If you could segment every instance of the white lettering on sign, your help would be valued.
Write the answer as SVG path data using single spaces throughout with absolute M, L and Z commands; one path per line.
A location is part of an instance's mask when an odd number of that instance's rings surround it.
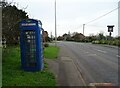
M 21 24 L 21 26 L 35 26 L 37 24 L 35 23 L 25 23 Z

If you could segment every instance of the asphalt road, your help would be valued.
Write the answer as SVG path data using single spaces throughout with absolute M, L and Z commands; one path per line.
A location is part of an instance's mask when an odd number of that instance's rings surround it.
M 88 43 L 83 43 L 67 42 L 60 42 L 56 45 L 63 47 L 66 51 L 67 50 L 69 54 L 68 54 L 70 58 L 74 63 L 76 67 L 76 68 L 81 76 L 82 78 L 82 82 L 83 80 L 84 84 L 89 85 L 89 83 L 113 83 L 114 85 L 118 85 L 118 57 L 120 57 L 118 54 L 118 48 L 116 47 L 112 47 L 101 45 L 92 44 Z M 75 71 L 74 73 L 76 73 Z

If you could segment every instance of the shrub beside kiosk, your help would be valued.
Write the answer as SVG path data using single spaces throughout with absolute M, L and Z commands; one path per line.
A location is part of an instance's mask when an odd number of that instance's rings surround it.
M 20 27 L 19 25 L 20 31 L 20 41 L 21 57 L 21 66 L 23 70 L 28 71 L 38 71 L 43 69 L 43 49 L 42 30 L 43 32 L 42 28 L 42 24 L 40 20 L 30 19 L 26 19 L 21 21 L 20 22 Z

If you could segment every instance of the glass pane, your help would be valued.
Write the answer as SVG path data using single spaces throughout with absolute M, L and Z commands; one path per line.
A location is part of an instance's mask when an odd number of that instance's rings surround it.
M 32 67 L 36 66 L 36 50 L 35 37 L 35 31 L 25 31 L 24 34 L 25 50 L 25 58 L 26 66 L 28 67 Z

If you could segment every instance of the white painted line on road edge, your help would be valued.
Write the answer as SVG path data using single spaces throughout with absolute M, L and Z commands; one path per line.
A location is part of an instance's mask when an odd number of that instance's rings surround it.
M 89 54 L 86 56 L 98 56 L 95 54 Z
M 75 65 L 74 61 L 72 61 L 74 66 L 75 66 L 78 72 L 78 74 L 81 74 L 79 76 L 81 80 L 82 81 L 84 86 L 88 86 L 87 85 L 85 81 L 80 70 L 79 71 L 78 61 Z
M 85 52 L 86 54 L 90 52 Z
M 119 55 L 115 55 L 118 57 L 120 57 Z
M 107 53 L 108 52 L 101 50 L 99 50 L 95 49 L 98 51 L 103 53 Z

